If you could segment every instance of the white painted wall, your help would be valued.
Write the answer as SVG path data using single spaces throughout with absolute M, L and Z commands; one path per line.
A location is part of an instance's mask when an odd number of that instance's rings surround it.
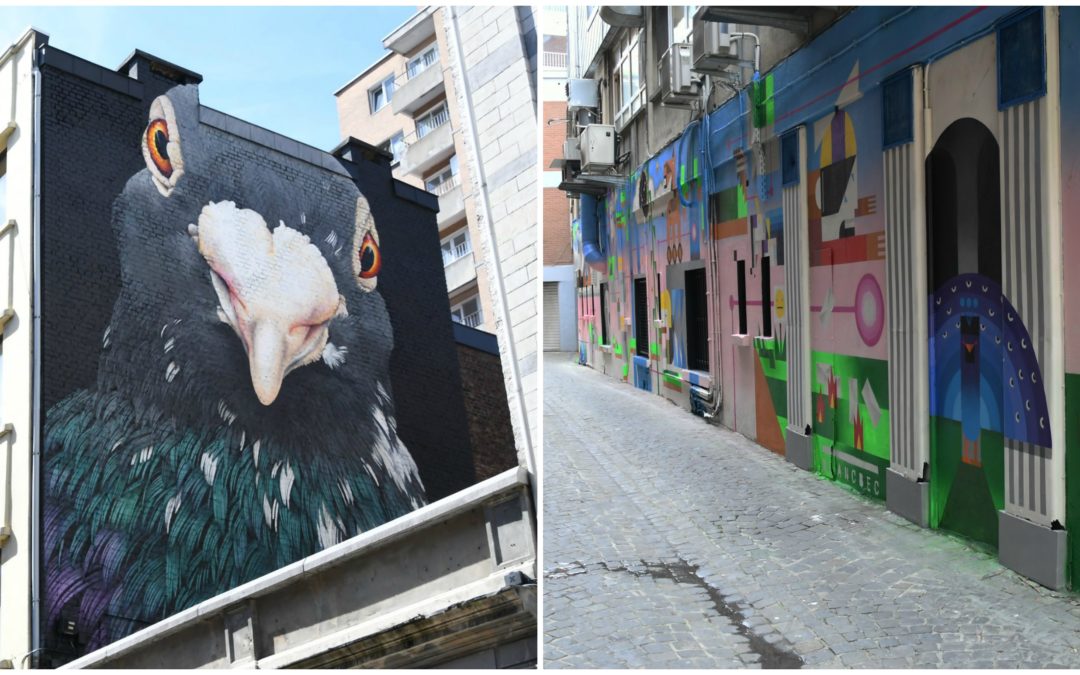
M 0 426 L 7 423 L 14 424 L 14 433 L 6 442 L 0 441 L 0 519 L 9 519 L 12 534 L 0 551 L 0 662 L 10 660 L 15 667 L 29 667 L 31 645 L 32 518 L 31 507 L 32 463 L 32 375 L 33 225 L 32 172 L 34 152 L 33 127 L 34 85 L 32 74 L 32 55 L 35 33 L 28 31 L 20 36 L 13 34 L 3 35 L 4 40 L 15 39 L 14 44 L 0 46 L 0 128 L 5 128 L 14 115 L 17 128 L 7 141 L 7 166 L 5 203 L 7 220 L 16 220 L 17 229 L 0 241 L 0 301 L 6 303 L 10 288 L 15 316 L 7 325 L 3 335 L 0 377 Z M 10 254 L 10 239 L 14 235 L 15 255 Z

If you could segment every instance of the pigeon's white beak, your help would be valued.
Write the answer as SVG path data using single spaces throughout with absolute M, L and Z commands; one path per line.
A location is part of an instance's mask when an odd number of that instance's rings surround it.
M 332 317 L 346 313 L 344 298 L 339 294 L 328 263 L 306 236 L 282 223 L 271 233 L 261 215 L 252 210 L 236 208 L 234 202 L 210 203 L 201 210 L 197 225 L 190 226 L 189 231 L 210 268 L 210 277 L 219 301 L 218 316 L 236 332 L 246 350 L 253 389 L 261 403 L 268 406 L 278 398 L 284 379 L 291 371 L 320 359 L 328 340 L 328 324 Z

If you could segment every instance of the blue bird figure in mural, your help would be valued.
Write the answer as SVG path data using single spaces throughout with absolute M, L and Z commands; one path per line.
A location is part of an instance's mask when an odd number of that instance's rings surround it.
M 73 656 L 96 648 L 212 596 L 398 517 L 426 503 L 417 465 L 397 434 L 388 367 L 394 340 L 387 309 L 376 287 L 382 262 L 378 233 L 368 203 L 348 176 L 300 176 L 273 161 L 272 155 L 200 122 L 196 87 L 179 85 L 153 101 L 140 147 L 146 166 L 132 176 L 114 202 L 112 220 L 120 255 L 121 288 L 103 341 L 95 385 L 72 393 L 46 412 L 44 427 L 44 639 L 47 647 Z
M 931 302 L 932 324 L 931 353 L 936 354 L 931 401 L 932 414 L 961 423 L 964 441 L 963 460 L 968 463 L 979 465 L 979 440 L 982 429 L 994 431 L 1015 440 L 1051 448 L 1048 411 L 1039 365 L 1030 336 L 1018 313 L 996 282 L 980 274 L 966 273 L 955 276 L 938 289 Z

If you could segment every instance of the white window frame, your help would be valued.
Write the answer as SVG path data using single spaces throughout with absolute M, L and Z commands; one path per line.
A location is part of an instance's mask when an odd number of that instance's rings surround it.
M 422 73 L 431 67 L 439 63 L 439 56 L 437 44 L 432 44 L 416 56 L 408 61 L 406 68 L 407 79 L 411 79 Z M 428 61 L 424 58 L 432 54 L 432 58 Z
M 451 157 L 451 163 L 435 174 L 425 179 L 425 188 L 427 191 L 437 195 L 441 195 L 453 189 L 457 184 L 456 178 L 457 174 L 457 168 L 455 160 L 456 155 Z
M 6 147 L 0 147 L 0 226 L 4 225 L 8 222 L 7 211 L 7 183 L 6 179 L 7 151 Z
M 393 136 L 382 143 L 379 147 L 393 155 L 392 166 L 398 165 L 404 154 L 406 147 L 404 140 L 404 132 L 399 130 Z
M 482 309 L 478 294 L 476 294 L 451 307 L 451 318 L 455 322 L 475 328 L 483 323 L 483 316 Z M 470 302 L 474 302 L 476 307 L 475 312 L 469 314 L 465 314 L 465 305 Z M 466 319 L 476 316 L 475 323 L 471 325 Z
M 376 86 L 368 90 L 369 106 L 371 113 L 373 114 L 384 108 L 391 102 L 394 89 L 394 83 L 395 77 L 391 74 Z M 379 97 L 379 102 L 376 106 L 377 96 Z
M 442 126 L 450 121 L 447 105 L 443 102 L 422 116 L 415 119 L 416 131 L 416 135 L 418 139 L 423 137 Z M 421 134 L 422 122 L 433 120 L 440 116 L 445 116 L 444 121 L 435 126 L 429 128 Z
M 671 6 L 667 8 L 669 46 L 675 44 L 681 43 L 688 44 L 692 43 L 693 23 L 693 19 L 697 6 Z M 683 20 L 676 24 L 673 15 L 675 8 L 683 9 L 684 15 Z
M 458 260 L 467 256 L 472 252 L 471 245 L 471 239 L 468 228 L 463 228 L 441 240 L 441 248 L 444 264 L 444 268 L 449 266 Z
M 613 65 L 611 78 L 614 107 L 617 111 L 614 121 L 617 130 L 621 131 L 645 106 L 646 96 L 646 79 L 642 71 L 641 44 L 642 29 L 637 29 L 619 40 L 617 47 L 612 53 L 615 59 Z M 638 85 L 634 91 L 633 81 L 636 73 Z M 630 82 L 626 82 L 628 74 Z

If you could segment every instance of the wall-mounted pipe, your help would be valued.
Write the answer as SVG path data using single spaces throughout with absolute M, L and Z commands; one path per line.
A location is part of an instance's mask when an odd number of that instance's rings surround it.
M 582 253 L 585 260 L 592 269 L 602 274 L 607 274 L 607 263 L 599 237 L 599 215 L 597 211 L 597 198 L 591 195 L 583 194 L 580 198 L 580 213 L 582 244 Z

